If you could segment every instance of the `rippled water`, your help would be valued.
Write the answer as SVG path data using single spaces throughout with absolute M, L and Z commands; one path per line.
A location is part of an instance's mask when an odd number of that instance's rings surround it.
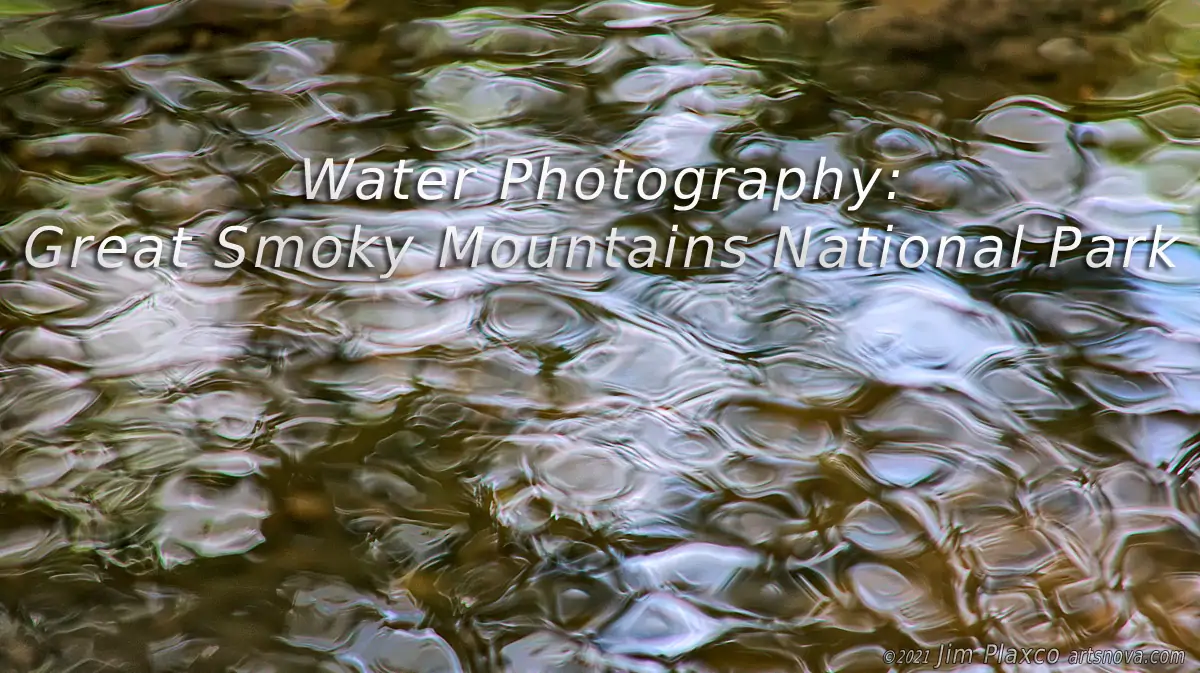
M 607 0 L 578 7 L 522 2 L 506 9 L 354 0 L 176 0 L 171 3 L 0 0 L 0 554 L 0 670 L 297 672 L 886 671 L 886 647 L 1165 647 L 1187 651 L 1183 665 L 1068 669 L 1200 671 L 1200 255 L 1189 244 L 1200 239 L 1200 3 L 1099 0 L 800 0 L 699 6 Z M 447 223 L 527 234 L 629 230 L 764 236 L 786 225 L 836 231 L 893 225 L 894 235 L 1008 235 L 1026 225 L 1027 253 L 1006 269 L 771 269 L 767 246 L 741 269 L 540 271 L 525 269 L 410 270 L 384 282 L 373 272 L 212 268 L 212 234 L 239 223 L 258 236 L 281 232 L 345 236 L 356 223 L 377 234 L 413 235 L 428 256 Z M 497 200 L 493 184 L 509 156 L 545 157 L 575 168 L 623 157 L 644 166 L 811 166 L 820 158 L 902 173 L 880 197 L 853 214 L 841 202 L 794 203 L 777 212 L 730 197 L 683 214 L 662 203 Z M 313 203 L 302 199 L 299 160 L 307 156 L 476 168 L 484 179 L 461 202 Z M 183 270 L 31 269 L 19 254 L 29 232 L 48 223 L 81 235 L 195 232 Z M 1161 226 L 1186 240 L 1171 250 L 1177 269 L 1088 270 L 1081 256 L 1049 269 L 1045 236 L 1061 223 L 1121 236 Z

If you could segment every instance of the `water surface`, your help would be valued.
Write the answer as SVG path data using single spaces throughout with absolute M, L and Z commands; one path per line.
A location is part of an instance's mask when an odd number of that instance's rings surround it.
M 1200 666 L 1200 452 L 1200 259 L 1195 248 L 1200 200 L 1200 7 L 1195 2 L 910 0 L 658 4 L 615 0 L 573 6 L 524 0 L 502 7 L 350 0 L 0 1 L 0 670 L 52 672 L 422 673 L 504 671 L 883 672 L 885 649 L 935 647 L 1169 648 L 1187 654 L 1182 665 L 1058 670 L 1196 671 Z M 765 238 L 786 226 L 853 235 L 864 225 L 904 236 L 1029 236 L 1023 257 L 1000 269 L 772 269 L 768 244 L 737 269 L 409 269 L 386 282 L 362 269 L 214 269 L 213 236 L 230 225 L 270 234 L 350 236 L 354 224 L 381 235 L 418 237 L 413 254 L 431 257 L 448 223 L 522 234 L 633 232 Z M 646 167 L 813 167 L 821 159 L 899 175 L 853 213 L 842 200 L 769 207 L 724 196 L 683 214 L 664 202 L 498 200 L 493 186 L 512 155 L 582 167 L 625 159 Z M 302 197 L 302 157 L 475 168 L 482 179 L 459 201 L 310 202 Z M 188 269 L 31 268 L 19 253 L 29 232 L 49 223 L 75 235 L 197 234 L 181 252 Z M 1089 270 L 1080 251 L 1051 269 L 1047 235 L 1062 224 L 1120 237 L 1162 226 L 1185 241 L 1171 250 L 1177 268 Z

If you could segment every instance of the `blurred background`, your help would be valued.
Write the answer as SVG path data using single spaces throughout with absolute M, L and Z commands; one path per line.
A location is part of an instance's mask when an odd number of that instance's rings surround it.
M 948 666 L 948 671 L 1200 671 L 1200 255 L 1200 2 L 1192 0 L 810 0 L 664 4 L 607 0 L 577 6 L 526 0 L 502 6 L 372 0 L 0 0 L 0 672 L 476 673 L 690 672 L 857 673 L 931 669 L 886 664 L 886 649 L 940 647 L 1173 648 L 1180 658 L 1158 666 Z M 630 232 L 764 238 L 784 227 L 853 235 L 864 225 L 903 236 L 1010 236 L 1025 224 L 1025 253 L 1003 269 L 772 269 L 769 241 L 740 269 L 410 269 L 387 282 L 362 269 L 215 269 L 214 235 L 231 225 L 264 235 L 348 236 L 356 223 L 373 235 L 416 236 L 412 255 L 431 259 L 447 224 L 525 234 Z M 809 167 L 825 155 L 835 165 L 900 171 L 855 213 L 843 202 L 745 203 L 730 193 L 683 214 L 660 202 L 497 200 L 496 183 L 509 156 L 546 157 L 575 170 L 624 158 L 643 167 Z M 299 163 L 303 157 L 478 169 L 461 201 L 307 202 Z M 194 233 L 175 268 L 30 267 L 21 253 L 29 233 L 46 224 L 89 236 Z M 1087 269 L 1082 246 L 1067 263 L 1048 268 L 1048 235 L 1063 224 L 1118 237 L 1161 227 L 1184 240 L 1170 249 L 1176 268 Z

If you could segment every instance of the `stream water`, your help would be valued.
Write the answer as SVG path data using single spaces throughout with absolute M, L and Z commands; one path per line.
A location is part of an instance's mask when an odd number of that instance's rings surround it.
M 0 0 L 0 670 L 27 673 L 214 671 L 285 673 L 877 672 L 930 670 L 935 664 L 887 663 L 896 651 L 972 653 L 940 671 L 1200 671 L 1200 232 L 1200 3 L 1111 0 L 765 0 L 709 5 L 606 0 L 577 6 L 519 0 L 504 8 L 374 0 Z M 415 235 L 418 257 L 448 224 L 522 234 L 602 234 L 614 226 L 664 239 L 673 233 L 759 239 L 786 226 L 903 236 L 1010 237 L 1024 224 L 1025 254 L 1000 268 L 773 269 L 765 247 L 740 268 L 407 269 L 386 281 L 363 269 L 215 267 L 214 235 L 239 224 L 253 236 Z M 886 186 L 852 213 L 845 199 L 770 205 L 719 196 L 683 213 L 664 201 L 497 199 L 493 187 L 510 157 L 550 158 L 573 170 L 621 158 L 643 167 L 813 167 L 820 161 L 884 171 Z M 320 201 L 303 198 L 303 157 L 476 169 L 480 181 L 459 200 Z M 30 232 L 49 224 L 75 235 L 196 234 L 179 252 L 187 268 L 31 267 L 21 252 Z M 1048 234 L 1064 224 L 1119 237 L 1164 227 L 1176 268 L 1090 269 L 1082 247 L 1051 269 Z M 1167 663 L 1068 665 L 1067 652 L 1114 647 L 1171 654 Z M 983 659 L 997 647 L 1058 649 L 1063 660 L 1051 667 Z

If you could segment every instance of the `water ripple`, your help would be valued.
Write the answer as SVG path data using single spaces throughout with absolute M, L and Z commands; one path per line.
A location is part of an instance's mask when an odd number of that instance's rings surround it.
M 675 4 L 629 0 L 500 7 L 317 0 L 138 3 L 0 1 L 0 504 L 0 669 L 16 671 L 458 672 L 883 671 L 886 650 L 941 647 L 1173 648 L 1184 657 L 1168 670 L 1198 670 L 1200 315 L 1197 311 L 1200 105 L 1194 84 L 1198 20 L 1193 2 L 881 0 Z M 550 159 L 569 173 L 623 161 L 673 177 L 686 168 L 881 170 L 880 184 L 859 208 L 844 194 L 784 203 L 744 202 L 727 183 L 684 212 L 668 200 L 540 198 L 533 180 L 498 198 L 507 158 Z M 739 268 L 434 268 L 445 227 L 487 226 L 490 236 L 606 235 L 747 237 L 748 262 Z M 773 267 L 770 234 L 807 227 L 817 235 L 873 230 L 894 249 L 908 236 L 963 236 L 964 266 Z M 322 268 L 311 261 L 217 269 L 214 236 L 238 226 L 247 244 L 273 236 L 414 238 L 407 260 L 382 280 L 383 252 L 370 252 L 371 267 Z M 410 184 L 380 201 L 305 199 L 301 158 L 442 169 L 453 178 L 473 170 L 459 200 L 428 198 Z M 175 250 L 184 267 L 104 269 L 87 249 L 72 268 L 26 262 L 23 241 L 45 224 L 75 236 L 193 235 Z M 1167 268 L 1134 249 L 1129 268 L 1089 269 L 1087 243 L 1049 266 L 1056 227 L 1077 226 L 1085 236 L 1143 234 L 1157 225 L 1179 239 Z M 1011 242 L 1021 231 L 1022 253 L 993 268 L 970 261 L 989 235 Z

